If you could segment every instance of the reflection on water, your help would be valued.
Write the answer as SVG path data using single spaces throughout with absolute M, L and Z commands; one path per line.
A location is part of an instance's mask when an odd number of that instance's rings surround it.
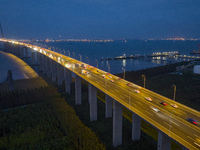
M 125 67 L 126 65 L 126 59 L 123 59 L 122 66 Z

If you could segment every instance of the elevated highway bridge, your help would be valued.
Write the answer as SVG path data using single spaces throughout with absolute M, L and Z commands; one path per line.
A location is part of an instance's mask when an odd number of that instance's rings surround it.
M 71 87 L 70 85 L 73 72 L 75 75 L 75 95 L 76 105 L 81 104 L 81 80 L 87 81 L 89 85 L 89 93 L 90 113 L 90 121 L 94 121 L 97 120 L 97 90 L 100 90 L 106 94 L 106 103 L 105 105 L 106 117 L 113 117 L 113 146 L 117 146 L 122 144 L 122 108 L 124 107 L 128 109 L 132 112 L 132 140 L 139 140 L 141 131 L 141 118 L 153 126 L 158 130 L 158 140 L 157 149 L 160 150 L 171 149 L 171 139 L 182 145 L 182 149 L 189 149 L 196 150 L 200 149 L 200 112 L 179 103 L 133 83 L 131 83 L 114 75 L 67 56 L 38 46 L 7 39 L 0 39 L 1 42 L 4 42 L 4 47 L 5 51 L 12 53 L 18 56 L 27 56 L 30 49 L 31 53 L 32 63 L 38 63 L 41 70 L 49 76 L 52 77 L 52 81 L 57 81 L 60 86 L 64 80 L 65 82 L 65 91 L 71 94 Z M 187 120 L 187 118 L 193 118 L 194 120 Z M 83 68 L 86 73 L 82 73 Z M 166 107 L 165 103 L 169 104 Z M 195 121 L 195 120 L 197 120 L 197 125 Z

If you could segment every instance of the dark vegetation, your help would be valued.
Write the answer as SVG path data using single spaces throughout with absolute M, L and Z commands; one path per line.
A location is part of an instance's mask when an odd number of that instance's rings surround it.
M 73 108 L 67 104 L 65 100 L 57 93 L 56 89 L 50 86 L 38 89 L 29 89 L 21 91 L 5 92 L 1 98 L 6 98 L 10 103 L 1 103 L 0 120 L 0 149 L 64 149 L 101 149 L 105 149 L 104 145 L 100 142 L 94 132 L 82 123 L 76 114 Z M 18 102 L 17 104 L 16 99 L 23 102 L 23 107 L 19 107 Z M 24 97 L 18 97 L 18 93 L 26 95 L 24 100 Z M 32 98 L 36 96 L 36 99 Z M 5 100 L 1 99 L 1 102 Z M 8 108 L 10 109 L 3 109 Z

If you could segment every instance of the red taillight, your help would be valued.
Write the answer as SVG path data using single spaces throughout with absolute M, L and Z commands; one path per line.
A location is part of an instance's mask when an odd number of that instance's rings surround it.
M 196 125 L 198 124 L 194 121 L 193 120 L 193 124 L 197 124 Z

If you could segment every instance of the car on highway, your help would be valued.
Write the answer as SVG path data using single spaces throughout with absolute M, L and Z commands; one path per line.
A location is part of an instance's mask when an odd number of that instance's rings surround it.
M 167 103 L 163 102 L 159 103 L 163 105 L 165 106 L 168 105 Z
M 100 72 L 98 69 L 97 72 Z
M 112 78 L 112 76 L 109 76 L 109 78 Z
M 114 80 L 111 80 L 109 81 L 114 83 Z
M 127 83 L 127 86 L 131 87 L 133 85 L 131 83 Z
M 172 107 L 177 108 L 179 107 L 175 104 L 170 104 Z
M 150 108 L 156 112 L 159 112 L 159 109 L 153 106 L 150 106 Z
M 198 124 L 197 120 L 196 120 L 192 118 L 187 118 L 187 121 L 193 124 L 197 125 Z
M 137 93 L 140 93 L 140 91 L 138 90 L 133 90 Z
M 104 79 L 105 77 L 106 79 L 105 75 L 102 75 Z
M 145 97 L 146 100 L 151 101 L 153 100 L 149 97 Z
M 122 78 L 118 78 L 118 80 L 122 80 Z

